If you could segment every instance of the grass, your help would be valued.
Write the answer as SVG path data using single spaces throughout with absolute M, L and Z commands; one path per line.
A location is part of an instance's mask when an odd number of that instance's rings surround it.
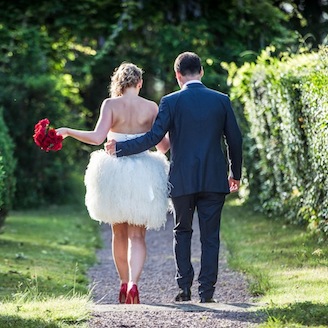
M 261 327 L 328 327 L 328 249 L 327 244 L 318 244 L 317 239 L 299 227 L 281 224 L 282 219 L 270 219 L 259 213 L 255 213 L 236 198 L 230 196 L 225 206 L 223 215 L 222 230 L 223 238 L 229 249 L 229 262 L 232 267 L 243 272 L 247 275 L 251 292 L 261 304 L 266 304 L 261 310 L 267 314 L 267 322 Z
M 95 249 L 100 247 L 100 242 L 97 223 L 90 220 L 85 209 L 80 205 L 76 207 L 70 206 L 51 207 L 43 210 L 11 213 L 0 233 L 0 327 L 17 328 L 43 328 L 86 327 L 90 302 L 86 269 L 95 262 Z M 257 311 L 261 315 L 266 314 L 266 322 L 262 324 L 262 328 L 291 328 L 310 327 L 317 328 L 328 327 L 328 244 L 318 244 L 316 239 L 298 227 L 281 224 L 281 220 L 269 219 L 259 213 L 255 213 L 235 197 L 229 196 L 224 209 L 222 224 L 222 234 L 229 251 L 229 262 L 232 267 L 245 273 L 249 280 L 250 291 L 261 305 Z
M 84 327 L 87 318 L 89 301 L 88 281 L 86 275 L 87 268 L 95 262 L 95 249 L 100 247 L 100 242 L 97 223 L 90 220 L 86 211 L 80 207 L 66 206 L 58 207 L 54 206 L 49 208 L 36 211 L 12 212 L 6 221 L 0 235 L 0 327 L 14 327 L 34 328 L 41 327 Z
M 20 294 L 20 297 L 9 302 L 5 302 L 1 304 L 0 327 L 15 328 L 22 327 L 27 328 L 74 327 L 87 327 L 86 322 L 88 318 L 88 308 L 90 303 L 88 299 L 85 295 L 79 295 L 56 297 L 42 297 L 40 294 L 30 299 L 28 291 L 27 293 Z

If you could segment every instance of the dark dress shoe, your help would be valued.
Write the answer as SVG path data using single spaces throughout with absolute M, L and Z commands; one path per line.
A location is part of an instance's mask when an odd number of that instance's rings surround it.
M 191 299 L 191 293 L 190 288 L 182 288 L 184 289 L 180 289 L 180 291 L 176 297 L 175 296 L 175 301 L 177 302 L 186 301 L 190 301 Z
M 200 303 L 217 303 L 217 301 L 215 299 L 211 298 L 201 298 L 200 301 Z

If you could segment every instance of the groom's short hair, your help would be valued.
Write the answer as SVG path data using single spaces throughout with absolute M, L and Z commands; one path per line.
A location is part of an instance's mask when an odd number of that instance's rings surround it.
M 202 66 L 201 65 L 201 60 L 199 56 L 195 53 L 191 52 L 184 52 L 179 55 L 176 59 L 174 65 L 174 69 L 175 71 L 180 73 L 182 76 L 199 74 L 201 71 Z

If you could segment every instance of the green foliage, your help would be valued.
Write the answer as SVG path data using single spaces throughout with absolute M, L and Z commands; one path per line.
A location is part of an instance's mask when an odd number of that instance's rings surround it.
M 96 261 L 95 250 L 102 245 L 98 233 L 99 224 L 90 219 L 84 207 L 62 206 L 52 206 L 38 211 L 11 212 L 6 221 L 6 225 L 2 229 L 0 236 L 0 277 L 1 281 L 0 298 L 0 327 L 82 327 L 88 317 L 90 301 L 87 274 L 87 269 Z
M 67 58 L 62 58 L 60 63 L 56 58 L 56 51 L 63 51 L 62 46 L 59 50 L 53 51 L 54 44 L 45 26 L 23 26 L 19 29 L 13 29 L 4 25 L 0 26 L 0 37 L 2 41 L 4 55 L 1 60 L 0 71 L 0 104 L 4 109 L 4 117 L 15 145 L 15 157 L 17 161 L 17 167 L 15 173 L 17 184 L 14 207 L 18 208 L 43 205 L 44 204 L 65 202 L 71 190 L 70 174 L 77 156 L 77 150 L 68 142 L 60 153 L 44 153 L 33 142 L 34 125 L 41 119 L 47 117 L 54 127 L 70 124 L 76 127 L 82 127 L 86 112 L 83 106 L 78 83 L 74 81 L 72 75 L 66 70 Z
M 2 225 L 8 213 L 12 206 L 15 187 L 15 182 L 14 171 L 16 163 L 13 156 L 13 143 L 8 133 L 8 130 L 3 119 L 2 108 L 0 108 L 0 226 Z
M 328 178 L 327 174 L 328 166 L 328 156 L 325 150 L 328 149 L 328 59 L 327 54 L 328 48 L 323 47 L 317 52 L 295 55 L 282 54 L 279 59 L 270 55 L 274 48 L 267 48 L 257 59 L 256 64 L 246 64 L 238 70 L 235 64 L 224 66 L 230 70 L 230 82 L 232 86 L 232 96 L 236 101 L 236 105 L 244 129 L 245 141 L 245 163 L 250 191 L 251 199 L 257 203 L 259 208 L 272 216 L 285 215 L 291 223 L 306 223 L 311 230 L 328 236 Z
M 2 55 L 0 59 L 0 104 L 5 110 L 4 116 L 15 145 L 17 188 L 15 207 L 25 207 L 54 201 L 54 194 L 58 203 L 65 200 L 70 186 L 68 172 L 72 172 L 74 163 L 87 154 L 76 150 L 81 144 L 67 141 L 63 150 L 57 154 L 41 154 L 31 140 L 34 123 L 47 116 L 55 126 L 67 125 L 77 128 L 93 128 L 99 112 L 100 103 L 108 95 L 107 88 L 112 70 L 123 61 L 131 61 L 142 67 L 145 71 L 142 95 L 157 102 L 163 94 L 178 88 L 172 67 L 175 57 L 182 51 L 195 51 L 202 57 L 205 70 L 204 84 L 227 93 L 226 73 L 220 65 L 221 61 L 234 61 L 239 64 L 252 59 L 268 44 L 275 44 L 279 49 L 295 45 L 297 34 L 286 27 L 290 19 L 298 17 L 295 12 L 287 13 L 279 1 L 266 0 L 224 1 L 213 2 L 209 0 L 181 1 L 169 0 L 165 2 L 151 1 L 135 1 L 91 0 L 64 2 L 59 0 L 35 2 L 21 0 L 17 2 L 0 1 L 0 40 Z
M 282 7 L 288 8 L 287 13 L 292 16 L 290 21 L 288 25 L 293 29 L 298 31 L 306 40 L 307 44 L 311 44 L 313 48 L 317 48 L 322 44 L 327 44 L 328 38 L 327 28 L 328 24 L 327 20 L 324 18 L 328 10 L 328 4 L 326 1 L 320 0 L 315 1 L 311 0 L 291 0 L 293 1 L 284 2 L 280 3 Z
M 90 302 L 87 297 L 81 297 L 75 296 L 73 297 L 64 297 L 61 299 L 54 299 L 50 298 L 31 301 L 27 301 L 23 300 L 18 303 L 2 303 L 1 306 L 0 326 L 8 328 L 88 328 L 87 321 L 89 317 L 88 310 L 90 306 Z
M 98 225 L 89 218 L 85 210 L 70 206 L 53 206 L 43 210 L 18 212 L 11 212 L 0 236 L 1 256 L 0 272 L 2 284 L 0 295 L 1 300 L 12 297 L 16 293 L 24 293 L 28 291 L 33 294 L 39 294 L 51 296 L 58 296 L 77 293 L 82 294 L 88 294 L 86 275 L 86 269 L 95 261 L 94 250 L 101 245 L 97 233 Z
M 304 232 L 303 228 L 292 225 L 282 225 L 280 216 L 273 220 L 262 213 L 255 212 L 246 202 L 230 194 L 223 209 L 222 222 L 222 237 L 229 251 L 228 260 L 229 264 L 235 269 L 245 273 L 249 283 L 250 291 L 256 298 L 259 308 L 258 313 L 264 318 L 263 313 L 267 318 L 267 322 L 259 326 L 264 328 L 301 327 L 326 327 L 327 322 L 328 290 L 327 280 L 328 268 L 328 248 L 324 245 L 319 246 L 315 237 Z
M 179 1 L 171 0 L 163 2 L 152 1 L 130 1 L 122 2 L 122 7 L 116 13 L 116 20 L 105 33 L 100 32 L 104 36 L 103 43 L 97 42 L 95 61 L 91 69 L 93 80 L 88 89 L 86 100 L 97 109 L 100 103 L 88 96 L 98 94 L 100 99 L 107 96 L 106 88 L 113 70 L 117 66 L 123 61 L 131 61 L 142 67 L 145 72 L 144 77 L 144 86 L 141 91 L 143 96 L 158 101 L 163 94 L 173 91 L 178 88 L 173 70 L 173 63 L 177 55 L 184 51 L 195 51 L 202 57 L 205 74 L 203 80 L 208 87 L 219 89 L 224 92 L 228 91 L 226 84 L 226 73 L 220 66 L 221 61 L 235 61 L 241 64 L 246 60 L 252 59 L 263 47 L 273 42 L 278 46 L 284 46 L 289 45 L 296 41 L 295 33 L 284 27 L 287 17 L 281 9 L 270 0 L 261 2 L 252 0 L 242 1 L 204 1 L 197 0 L 191 2 L 187 0 Z M 113 15 L 109 15 L 108 19 L 112 19 Z
M 292 323 L 292 326 L 288 325 L 288 327 L 327 327 L 328 319 L 328 304 L 324 304 L 309 302 L 299 302 L 295 303 L 281 306 L 276 306 L 273 304 L 267 309 L 267 313 L 269 317 L 268 321 L 270 325 L 263 325 L 263 327 L 272 328 L 277 327 L 286 327 L 286 324 Z

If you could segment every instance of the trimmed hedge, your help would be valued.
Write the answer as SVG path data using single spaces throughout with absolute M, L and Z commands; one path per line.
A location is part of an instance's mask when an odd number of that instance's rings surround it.
M 271 216 L 284 215 L 291 223 L 305 223 L 313 231 L 319 232 L 324 237 L 328 237 L 328 52 L 328 47 L 323 47 L 315 52 L 293 55 L 283 54 L 278 58 L 272 57 L 275 48 L 271 47 L 264 50 L 254 63 L 246 63 L 238 69 L 235 64 L 222 64 L 229 72 L 229 82 L 231 86 L 231 96 L 234 101 L 244 134 L 246 175 L 249 185 L 251 200 L 262 210 Z
M 0 226 L 2 226 L 5 220 L 6 216 L 12 205 L 13 198 L 15 186 L 15 180 L 14 176 L 15 162 L 13 155 L 13 142 L 9 136 L 7 127 L 4 122 L 2 113 L 2 109 L 0 107 Z

